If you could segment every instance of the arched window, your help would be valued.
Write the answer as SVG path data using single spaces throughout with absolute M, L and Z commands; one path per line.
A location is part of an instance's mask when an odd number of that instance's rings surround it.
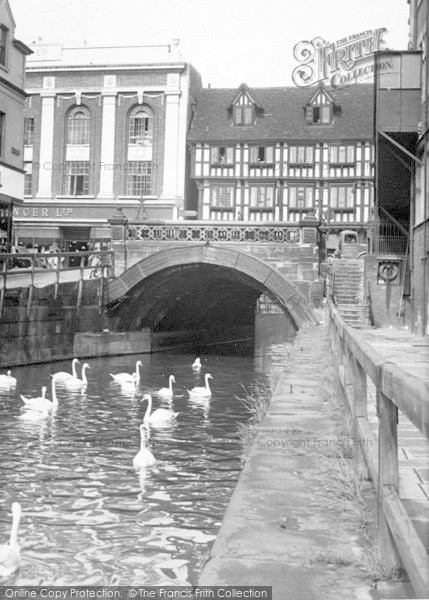
M 144 145 L 152 145 L 153 129 L 153 119 L 149 111 L 140 107 L 137 107 L 132 110 L 129 116 L 128 141 L 128 144 L 137 145 L 135 144 Z
M 81 145 L 90 144 L 91 118 L 89 111 L 85 108 L 80 106 L 73 109 L 69 114 L 67 118 L 67 144 Z

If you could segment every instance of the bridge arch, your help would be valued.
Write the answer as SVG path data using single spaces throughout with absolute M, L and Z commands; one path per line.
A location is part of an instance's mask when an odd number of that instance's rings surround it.
M 286 310 L 297 328 L 309 323 L 315 323 L 315 318 L 309 306 L 307 300 L 295 284 L 288 280 L 272 266 L 253 256 L 242 251 L 215 245 L 188 245 L 171 247 L 157 252 L 135 263 L 118 277 L 108 283 L 108 299 L 109 303 L 120 300 L 126 297 L 140 284 L 149 277 L 166 270 L 188 265 L 210 265 L 234 271 L 256 282 L 262 290 L 265 290 L 278 301 L 281 306 Z

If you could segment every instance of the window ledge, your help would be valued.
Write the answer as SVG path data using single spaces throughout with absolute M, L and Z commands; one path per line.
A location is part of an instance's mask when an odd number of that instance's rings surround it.
M 315 163 L 314 162 L 308 163 L 300 163 L 290 162 L 286 164 L 290 167 L 296 168 L 297 167 L 314 167 Z
M 348 207 L 347 208 L 341 207 L 343 208 L 336 207 L 332 207 L 331 205 L 330 209 L 338 213 L 351 213 L 355 211 L 355 207 Z
M 210 162 L 210 166 L 214 167 L 218 167 L 222 166 L 227 167 L 234 167 L 234 163 L 216 162 Z
M 307 212 L 311 210 L 314 210 L 314 207 L 293 207 L 287 206 L 288 210 L 290 211 L 303 212 Z
M 75 195 L 67 194 L 65 195 L 57 195 L 56 198 L 61 199 L 95 199 L 95 195 Z
M 343 161 L 341 162 L 337 161 L 339 162 L 329 162 L 329 166 L 332 167 L 352 167 L 350 166 L 356 167 L 356 162 L 347 162 Z
M 258 161 L 256 162 L 249 162 L 249 167 L 272 167 L 274 166 L 274 162 L 270 162 Z
M 231 207 L 225 207 L 213 205 L 209 207 L 212 210 L 229 212 L 233 212 L 235 208 Z

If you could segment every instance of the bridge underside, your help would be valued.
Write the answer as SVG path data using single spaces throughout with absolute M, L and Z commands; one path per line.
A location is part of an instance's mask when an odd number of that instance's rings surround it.
M 284 308 L 297 328 L 314 320 L 306 300 L 295 286 L 269 265 L 258 259 L 243 252 L 211 245 L 189 245 L 156 252 L 136 263 L 120 276 L 109 283 L 108 295 L 110 316 L 114 319 L 116 328 L 122 331 L 136 330 L 146 327 L 159 332 L 184 330 L 212 332 L 217 339 L 237 327 L 253 325 L 257 298 L 263 293 L 269 296 Z

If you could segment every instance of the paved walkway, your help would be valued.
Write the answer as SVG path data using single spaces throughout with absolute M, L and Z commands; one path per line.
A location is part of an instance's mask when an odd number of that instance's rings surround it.
M 391 587 L 380 595 L 371 590 L 367 569 L 373 561 L 362 543 L 362 524 L 354 501 L 347 500 L 348 476 L 339 467 L 338 454 L 339 440 L 327 399 L 326 376 L 329 359 L 326 328 L 322 327 L 302 329 L 298 334 L 287 366 L 276 388 L 269 410 L 258 428 L 256 437 L 251 440 L 250 452 L 226 513 L 222 527 L 200 579 L 200 585 L 272 585 L 274 599 L 307 600 L 369 599 L 395 597 L 414 598 L 408 586 L 395 587 L 393 596 Z M 375 500 L 368 484 L 369 499 Z

